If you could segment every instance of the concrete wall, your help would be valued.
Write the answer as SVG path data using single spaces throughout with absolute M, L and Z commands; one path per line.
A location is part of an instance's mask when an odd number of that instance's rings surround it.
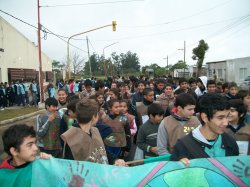
M 4 48 L 4 52 L 0 52 L 0 82 L 7 82 L 8 80 L 8 68 L 32 69 L 37 69 L 35 70 L 39 71 L 38 48 L 35 44 L 30 41 L 22 34 L 18 31 L 11 25 L 1 17 L 0 18 L 0 48 Z M 42 54 L 42 70 L 45 71 L 52 71 L 52 61 L 48 56 L 43 53 Z M 36 32 L 36 30 L 33 31 Z
M 243 81 L 245 77 L 250 76 L 250 57 L 243 57 L 245 58 L 240 58 L 227 60 L 223 61 L 207 62 L 207 66 L 208 72 L 207 70 L 207 75 L 209 79 L 214 79 L 215 75 L 217 79 L 217 81 L 232 82 L 232 81 L 238 83 L 236 84 L 240 84 Z M 240 73 L 240 69 L 243 68 L 247 69 L 246 75 L 241 75 Z

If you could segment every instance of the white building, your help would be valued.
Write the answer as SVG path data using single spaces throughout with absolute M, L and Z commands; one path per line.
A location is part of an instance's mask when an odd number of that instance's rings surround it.
M 209 79 L 214 79 L 215 77 L 217 81 L 228 82 L 235 82 L 239 85 L 247 76 L 250 76 L 250 57 L 246 57 L 242 58 L 239 58 L 226 60 L 220 61 L 208 62 L 206 63 L 207 67 L 207 75 Z
M 22 34 L 11 25 L 7 21 L 0 17 L 0 74 L 0 82 L 9 82 L 15 80 L 25 80 L 30 81 L 28 80 L 34 79 L 39 80 L 39 66 L 38 51 L 38 47 L 34 43 L 30 41 Z M 44 82 L 50 80 L 48 79 L 53 79 L 52 68 L 52 60 L 46 55 L 42 52 L 42 66 Z

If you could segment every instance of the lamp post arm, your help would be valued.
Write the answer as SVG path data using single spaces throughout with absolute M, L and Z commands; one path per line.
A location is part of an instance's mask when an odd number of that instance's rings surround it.
M 68 79 L 70 79 L 70 63 L 69 48 L 69 43 L 70 39 L 71 39 L 76 36 L 77 36 L 90 32 L 100 29 L 107 27 L 112 26 L 112 24 L 107 24 L 109 25 L 106 25 L 92 29 L 87 31 L 76 34 L 73 35 L 68 38 L 67 45 L 67 58 L 68 72 Z

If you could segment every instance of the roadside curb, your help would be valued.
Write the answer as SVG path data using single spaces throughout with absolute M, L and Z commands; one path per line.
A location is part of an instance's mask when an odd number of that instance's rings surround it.
M 44 110 L 46 109 L 44 109 L 28 114 L 14 118 L 2 121 L 0 121 L 0 126 L 10 123 L 11 123 L 21 120 L 28 118 L 41 113 L 46 111 Z

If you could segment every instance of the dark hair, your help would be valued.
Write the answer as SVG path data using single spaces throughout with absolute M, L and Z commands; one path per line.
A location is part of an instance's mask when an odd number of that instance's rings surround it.
M 129 106 L 129 100 L 125 99 L 123 99 L 118 102 L 122 103 L 126 103 L 128 108 Z
M 214 80 L 211 79 L 207 81 L 207 85 L 205 86 L 209 87 L 207 86 L 213 84 L 216 85 L 216 84 L 215 80 Z
M 76 105 L 79 101 L 80 99 L 78 98 L 80 97 L 76 98 L 70 101 L 69 102 L 67 106 L 67 109 L 70 110 L 74 113 L 76 112 Z
M 188 84 L 195 83 L 196 83 L 196 79 L 193 77 L 191 77 L 188 82 L 190 83 Z
M 108 91 L 115 93 L 113 94 L 116 95 L 118 99 L 121 99 L 120 90 L 119 88 L 112 88 Z
M 58 102 L 57 99 L 56 99 L 52 97 L 51 98 L 47 98 L 45 101 L 45 109 L 47 105 L 48 106 L 50 107 L 51 106 L 58 106 Z
M 159 115 L 163 115 L 164 114 L 164 110 L 163 109 L 160 105 L 156 103 L 152 103 L 148 108 L 147 113 L 150 118 L 150 115 L 154 116 Z
M 101 95 L 105 96 L 104 95 L 104 93 L 100 91 L 96 92 L 95 93 L 96 98 Z
M 247 112 L 247 108 L 246 107 L 241 99 L 232 99 L 228 101 L 230 105 L 230 107 L 231 107 L 235 108 L 238 113 L 239 121 L 240 123 L 244 121 L 244 118 Z
M 79 95 L 73 95 L 68 98 L 68 103 L 74 100 L 79 100 Z
M 181 93 L 176 96 L 175 105 L 176 107 L 180 106 L 182 108 L 186 107 L 188 105 L 196 105 L 196 101 L 194 97 L 191 94 L 187 93 Z
M 169 83 L 166 83 L 165 88 L 167 87 L 171 87 L 173 90 L 173 85 Z
M 143 91 L 143 94 L 144 96 L 149 94 L 150 92 L 154 92 L 153 89 L 147 87 L 147 89 L 146 87 Z
M 238 98 L 243 100 L 246 96 L 250 96 L 250 91 L 246 90 L 239 90 L 239 91 L 236 96 Z
M 183 77 L 182 76 L 179 80 L 179 84 L 183 83 L 184 82 L 188 83 L 187 79 Z
M 68 95 L 68 94 L 65 88 L 61 88 L 57 90 L 59 91 L 56 93 L 59 93 L 61 91 L 65 92 L 66 95 Z
M 238 88 L 237 84 L 234 82 L 230 82 L 228 86 L 229 89 L 233 87 L 237 87 Z
M 108 109 L 111 109 L 113 106 L 115 102 L 121 103 L 120 102 L 120 100 L 116 99 L 112 99 L 108 101 L 107 104 Z
M 100 87 L 101 88 L 105 87 L 105 85 L 103 81 L 101 80 L 97 80 L 95 84 L 95 91 L 98 91 Z
M 18 151 L 20 150 L 20 145 L 23 143 L 24 139 L 25 138 L 30 136 L 32 137 L 36 137 L 36 133 L 33 127 L 34 126 L 29 126 L 25 124 L 17 124 L 8 128 L 3 134 L 2 138 L 3 142 L 4 150 L 8 155 L 12 156 L 10 152 L 10 148 L 13 147 Z
M 228 110 L 230 107 L 230 106 L 226 98 L 221 95 L 217 93 L 208 93 L 204 95 L 200 98 L 199 105 L 200 113 L 205 113 L 207 116 L 208 120 L 212 119 L 215 112 L 216 113 L 218 111 Z
M 84 82 L 84 86 L 86 87 L 87 86 L 92 86 L 92 81 L 90 79 L 86 79 Z
M 161 83 L 165 84 L 167 82 L 163 79 L 157 79 L 155 83 L 156 85 Z
M 222 86 L 223 92 L 227 87 L 228 89 L 229 84 L 230 83 L 226 82 L 222 84 Z
M 76 105 L 76 117 L 78 122 L 81 123 L 85 124 L 89 122 L 90 122 L 93 117 L 93 116 L 97 116 L 98 112 L 98 106 L 96 101 L 92 99 L 81 99 Z
M 144 84 L 142 85 L 146 86 L 145 83 L 145 81 L 141 80 L 137 81 L 135 84 L 136 89 L 137 88 L 139 84 Z

